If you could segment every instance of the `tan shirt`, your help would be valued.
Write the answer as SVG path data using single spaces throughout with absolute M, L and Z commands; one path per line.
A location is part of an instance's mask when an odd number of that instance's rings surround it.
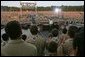
M 34 36 L 33 34 L 33 37 L 28 39 L 27 42 L 34 44 L 37 48 L 38 54 L 39 56 L 43 55 L 45 46 L 45 39 L 42 37 L 38 35 L 36 35 Z
M 7 41 L 3 41 L 1 44 L 2 47 L 6 45 L 8 42 Z
M 73 39 L 69 38 L 71 39 L 67 39 L 63 45 L 64 54 L 69 56 L 73 50 Z
M 21 39 L 17 40 L 9 40 L 7 44 L 1 48 L 1 54 L 5 56 L 36 56 L 37 54 L 37 50 L 35 46 L 29 43 L 27 43 Z

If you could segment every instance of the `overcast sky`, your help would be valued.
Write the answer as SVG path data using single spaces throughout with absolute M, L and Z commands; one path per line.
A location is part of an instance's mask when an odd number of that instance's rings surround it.
M 38 7 L 39 6 L 59 6 L 63 5 L 68 6 L 75 6 L 84 5 L 84 1 L 36 1 Z M 1 1 L 1 7 L 2 5 L 5 6 L 14 6 L 17 7 L 15 6 L 20 7 L 20 1 Z M 36 2 L 34 1 L 23 1 L 26 2 Z

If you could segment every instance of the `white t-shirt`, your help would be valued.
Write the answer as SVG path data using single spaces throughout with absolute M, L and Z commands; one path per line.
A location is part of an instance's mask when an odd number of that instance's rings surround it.
M 51 20 L 49 20 L 49 24 L 53 24 L 53 21 Z

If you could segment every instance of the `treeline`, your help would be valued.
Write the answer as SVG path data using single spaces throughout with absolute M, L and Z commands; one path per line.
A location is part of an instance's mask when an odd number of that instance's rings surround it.
M 19 11 L 21 9 L 17 7 L 11 7 L 5 6 L 1 6 L 1 11 Z
M 62 6 L 58 8 L 60 8 L 64 11 L 84 11 L 84 5 L 82 6 Z M 20 9 L 19 7 L 11 7 L 5 6 L 1 6 L 1 11 L 19 11 Z M 53 11 L 54 8 L 56 8 L 56 6 L 52 6 L 48 7 L 37 7 L 37 10 L 40 11 Z M 23 10 L 30 10 L 28 11 L 33 10 L 34 11 L 36 9 L 31 8 L 33 9 L 28 8 L 30 9 L 22 9 Z
M 61 6 L 62 10 L 65 11 L 84 11 L 84 6 Z

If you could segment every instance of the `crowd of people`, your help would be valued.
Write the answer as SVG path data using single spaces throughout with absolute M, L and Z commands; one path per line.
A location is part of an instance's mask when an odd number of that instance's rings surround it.
M 65 26 L 63 29 L 57 28 L 52 29 L 49 34 L 48 38 L 46 39 L 39 35 L 38 34 L 39 30 L 38 32 L 38 27 L 35 25 L 31 25 L 30 27 L 30 31 L 32 35 L 32 37 L 27 38 L 27 35 L 23 34 L 22 35 L 22 30 L 21 30 L 22 28 L 19 22 L 14 20 L 15 21 L 10 21 L 10 22 L 6 24 L 5 29 L 5 34 L 2 35 L 3 42 L 2 40 L 1 45 L 1 56 L 84 56 L 84 27 L 81 27 L 79 28 L 75 26 L 70 26 L 68 30 Z
M 37 12 L 37 18 L 35 17 L 36 16 L 36 15 L 35 12 L 33 11 L 34 12 L 30 11 L 25 11 L 21 12 L 24 14 L 19 13 L 18 11 L 14 11 L 6 12 L 2 11 L 1 13 L 1 17 L 2 21 L 1 19 L 1 24 L 5 24 L 3 25 L 8 24 L 6 23 L 12 20 L 16 20 L 23 24 L 24 23 L 32 23 L 30 22 L 31 18 L 35 18 L 36 18 L 37 23 L 41 23 L 44 22 L 48 23 L 49 19 L 51 19 L 55 22 L 58 22 L 58 19 L 61 21 L 64 19 L 65 20 L 69 21 L 70 20 L 81 23 L 81 22 L 84 23 L 83 20 L 84 22 L 84 12 L 62 12 L 62 15 L 61 13 L 55 14 L 54 15 L 53 11 L 39 11 Z M 33 17 L 34 16 L 30 17 L 30 15 L 35 15 L 35 16 Z M 63 19 L 61 19 L 62 17 Z M 58 17 L 58 15 L 59 15 L 59 16 Z M 59 19 L 59 17 L 60 17 L 60 18 Z

